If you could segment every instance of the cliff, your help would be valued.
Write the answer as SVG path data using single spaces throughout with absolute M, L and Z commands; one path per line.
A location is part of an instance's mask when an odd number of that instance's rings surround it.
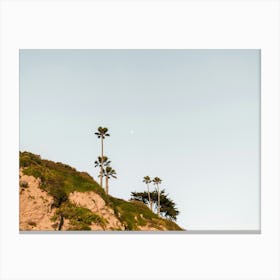
M 74 168 L 59 162 L 55 162 L 43 159 L 38 155 L 27 152 L 20 152 L 19 203 L 20 201 L 19 226 L 20 230 L 26 231 L 31 230 L 96 230 L 101 231 L 116 230 L 121 231 L 125 230 L 138 231 L 153 231 L 182 230 L 175 222 L 159 217 L 148 208 L 144 203 L 137 201 L 128 201 L 107 195 L 97 182 L 87 173 L 78 171 Z

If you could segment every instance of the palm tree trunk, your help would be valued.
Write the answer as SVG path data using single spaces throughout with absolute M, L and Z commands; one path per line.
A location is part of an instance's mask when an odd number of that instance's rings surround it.
M 102 188 L 103 184 L 103 138 L 101 134 L 101 162 L 100 177 L 100 185 Z
M 108 196 L 108 191 L 109 187 L 108 182 L 108 176 L 106 176 L 106 193 Z
M 101 169 L 100 172 L 100 176 L 99 174 L 100 178 L 100 185 L 102 188 L 102 177 L 103 175 Z
M 151 210 L 152 210 L 152 206 L 151 201 L 149 189 L 149 184 L 147 184 L 148 192 L 149 205 Z
M 160 196 L 159 187 L 157 184 L 158 192 L 158 207 L 157 208 L 158 216 L 160 216 Z

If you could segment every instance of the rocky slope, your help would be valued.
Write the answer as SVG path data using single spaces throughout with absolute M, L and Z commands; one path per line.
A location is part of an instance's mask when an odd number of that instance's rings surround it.
M 125 230 L 151 231 L 156 230 L 182 230 L 176 223 L 159 217 L 152 212 L 146 205 L 141 202 L 135 201 L 127 201 L 106 195 L 103 189 L 86 173 L 77 171 L 73 168 L 64 164 L 41 159 L 40 156 L 23 151 L 20 155 L 19 204 L 20 202 L 19 224 L 19 228 L 24 231 L 33 230 L 118 230 L 122 231 Z
M 23 175 L 22 170 L 20 170 L 20 225 L 20 230 L 30 230 L 34 229 L 41 230 L 54 230 L 53 224 L 51 220 L 55 213 L 55 209 L 51 209 L 50 205 L 52 204 L 53 198 L 45 191 L 39 188 L 40 183 L 40 179 L 32 176 Z

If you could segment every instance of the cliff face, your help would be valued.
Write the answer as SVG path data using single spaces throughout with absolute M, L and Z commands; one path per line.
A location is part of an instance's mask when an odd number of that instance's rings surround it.
M 101 196 L 92 191 L 82 193 L 80 192 L 74 191 L 76 192 L 70 193 L 69 198 L 70 202 L 74 204 L 88 209 L 93 213 L 94 213 L 102 217 L 106 220 L 106 224 L 103 226 L 99 224 L 93 223 L 90 225 L 91 230 L 124 230 L 125 228 L 123 224 L 119 221 L 117 217 L 116 217 L 113 209 L 106 205 L 105 201 L 103 200 Z
M 50 208 L 53 202 L 53 198 L 45 191 L 39 188 L 40 184 L 40 179 L 32 176 L 24 175 L 20 169 L 20 199 L 19 203 L 20 209 L 19 224 L 20 230 L 54 230 L 53 224 L 51 221 L 52 216 L 54 216 L 55 210 Z
M 20 202 L 19 225 L 20 230 L 91 230 L 95 231 L 106 230 L 140 230 L 150 231 L 157 230 L 182 230 L 176 223 L 159 217 L 151 211 L 146 205 L 141 202 L 135 201 L 127 201 L 106 195 L 103 189 L 86 173 L 77 171 L 73 168 L 64 164 L 41 159 L 40 156 L 26 152 L 22 152 L 20 157 L 19 204 Z
M 24 175 L 20 169 L 20 230 L 59 230 L 60 216 L 55 214 L 64 208 L 54 208 L 53 205 L 54 200 L 52 196 L 40 188 L 41 180 L 32 176 Z M 104 224 L 96 222 L 92 222 L 89 226 L 91 230 L 125 230 L 124 226 L 117 218 L 114 213 L 114 210 L 106 205 L 105 201 L 101 197 L 101 196 L 92 191 L 86 192 L 78 192 L 76 191 L 69 194 L 69 201 L 72 205 L 90 210 L 92 213 L 104 218 L 105 222 Z M 64 218 L 62 226 L 60 230 L 71 230 L 72 226 L 70 219 Z M 78 214 L 76 219 L 79 219 Z

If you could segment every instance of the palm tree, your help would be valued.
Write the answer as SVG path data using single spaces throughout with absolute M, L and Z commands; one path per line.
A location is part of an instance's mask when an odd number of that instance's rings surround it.
M 98 156 L 98 158 L 94 163 L 96 168 L 97 167 L 101 168 L 103 166 L 108 166 L 111 162 L 111 160 L 110 162 L 107 156 L 103 156 L 103 160 L 102 161 L 102 157 Z M 100 170 L 100 175 L 97 177 L 100 177 L 100 185 L 102 186 L 103 168 L 101 173 L 101 171 Z
M 106 166 L 106 167 L 103 171 L 103 173 L 106 178 L 106 193 L 108 196 L 109 184 L 109 179 L 112 178 L 117 178 L 116 176 L 116 172 L 112 167 L 108 166 Z
M 149 176 L 145 176 L 143 179 L 143 182 L 147 185 L 148 193 L 149 204 L 151 211 L 152 209 L 152 204 L 150 194 L 149 188 L 149 184 L 152 182 Z
M 106 136 L 111 136 L 107 133 L 108 131 L 108 129 L 106 127 L 102 128 L 103 127 L 98 127 L 98 132 L 95 132 L 95 133 L 98 137 L 99 138 L 101 139 L 101 158 L 100 175 L 100 184 L 102 188 L 103 176 L 103 138 L 104 140 Z
M 157 188 L 158 198 L 157 213 L 159 217 L 160 215 L 160 198 L 159 183 L 160 185 L 162 181 L 159 177 L 155 177 L 153 180 L 153 182 L 156 186 Z

